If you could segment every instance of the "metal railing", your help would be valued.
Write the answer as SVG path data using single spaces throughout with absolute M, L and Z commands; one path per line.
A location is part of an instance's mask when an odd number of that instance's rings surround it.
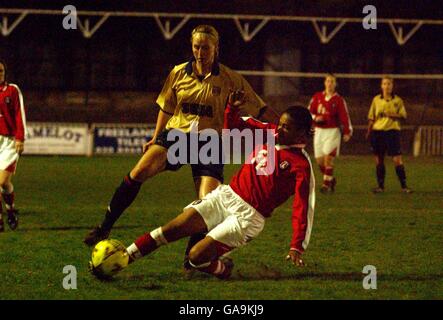
M 443 126 L 420 126 L 417 131 L 415 135 L 414 140 L 413 152 L 414 156 L 425 155 L 443 155 Z
M 340 30 L 348 23 L 362 23 L 364 17 L 330 17 L 308 16 L 287 16 L 265 15 L 230 14 L 204 13 L 186 13 L 146 12 L 114 11 L 96 11 L 78 10 L 76 12 L 79 28 L 85 38 L 90 38 L 103 24 L 110 17 L 154 18 L 165 39 L 170 40 L 186 23 L 189 19 L 216 19 L 233 20 L 245 43 L 252 40 L 256 34 L 270 22 L 275 21 L 288 21 L 298 23 L 311 23 L 322 44 L 329 43 Z M 427 19 L 413 19 L 377 18 L 377 24 L 387 24 L 396 40 L 399 45 L 404 45 L 423 25 L 443 25 L 443 20 Z M 0 31 L 3 36 L 9 36 L 12 32 L 23 20 L 28 15 L 66 15 L 62 8 L 59 10 L 50 10 L 26 8 L 0 8 L 0 13 L 3 17 L 0 23 Z M 90 17 L 100 17 L 91 29 L 90 22 Z M 9 26 L 8 15 L 19 15 Z M 178 23 L 171 30 L 171 25 L 172 19 L 179 19 Z M 337 23 L 328 33 L 328 23 Z M 406 33 L 404 25 L 413 25 Z M 80 17 L 84 17 L 82 21 Z

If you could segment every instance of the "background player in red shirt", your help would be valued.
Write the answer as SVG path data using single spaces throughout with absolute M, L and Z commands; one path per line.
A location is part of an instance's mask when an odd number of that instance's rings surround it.
M 324 91 L 315 93 L 310 102 L 309 109 L 315 123 L 314 148 L 314 154 L 317 162 L 323 175 L 323 184 L 320 190 L 324 193 L 335 191 L 336 179 L 333 175 L 334 166 L 333 162 L 335 157 L 339 155 L 341 136 L 342 132 L 344 142 L 349 141 L 352 135 L 352 126 L 345 100 L 336 92 L 336 79 L 334 75 L 328 74 L 325 78 L 324 85 L 326 86 Z
M 277 145 L 267 144 L 257 145 L 252 155 L 232 179 L 230 185 L 221 185 L 203 198 L 195 201 L 186 207 L 182 213 L 168 223 L 140 237 L 126 249 L 131 262 L 152 252 L 161 246 L 196 233 L 207 232 L 206 237 L 193 246 L 189 256 L 191 265 L 198 270 L 226 280 L 230 275 L 233 267 L 232 260 L 222 256 L 233 249 L 239 247 L 254 239 L 262 231 L 266 218 L 270 217 L 273 210 L 286 201 L 290 196 L 294 195 L 292 218 L 293 234 L 287 258 L 298 266 L 304 265 L 302 254 L 307 247 L 310 237 L 313 220 L 315 197 L 315 182 L 309 157 L 303 149 L 311 134 L 312 118 L 308 110 L 302 106 L 290 107 L 281 116 L 278 125 L 264 123 L 251 118 L 244 120 L 239 117 L 237 106 L 241 104 L 241 93 L 230 94 L 229 103 L 225 112 L 225 126 L 243 129 L 270 129 L 276 134 Z M 266 168 L 266 157 L 270 148 L 274 148 L 275 166 L 266 174 L 259 170 Z M 260 156 L 260 161 L 256 160 Z
M 25 114 L 23 101 L 23 97 L 20 90 L 17 85 L 6 82 L 6 64 L 0 60 L 0 185 L 2 197 L 4 201 L 8 216 L 7 222 L 12 230 L 16 229 L 18 225 L 17 211 L 14 207 L 14 188 L 11 180 L 12 176 L 15 172 L 16 166 L 19 156 L 24 151 L 24 145 L 26 126 Z M 2 206 L 0 203 L 0 232 L 4 231 L 4 223 L 2 217 Z

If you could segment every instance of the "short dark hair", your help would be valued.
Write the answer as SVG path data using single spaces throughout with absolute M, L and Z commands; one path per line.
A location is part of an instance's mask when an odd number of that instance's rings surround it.
M 296 127 L 301 129 L 304 130 L 307 135 L 311 135 L 312 133 L 312 126 L 313 122 L 311 114 L 307 108 L 303 106 L 299 105 L 294 105 L 289 107 L 283 112 L 289 115 L 293 121 Z

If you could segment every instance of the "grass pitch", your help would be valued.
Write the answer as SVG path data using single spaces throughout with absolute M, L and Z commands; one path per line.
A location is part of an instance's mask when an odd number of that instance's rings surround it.
M 443 158 L 405 158 L 408 180 L 415 193 L 407 195 L 401 193 L 392 163 L 387 164 L 386 193 L 378 195 L 371 194 L 370 190 L 375 184 L 373 157 L 359 157 L 343 156 L 336 161 L 337 191 L 332 195 L 317 194 L 313 232 L 310 245 L 305 255 L 306 267 L 298 270 L 284 260 L 291 236 L 291 200 L 276 210 L 258 239 L 232 253 L 236 266 L 232 279 L 224 282 L 199 273 L 190 281 L 181 276 L 181 263 L 186 241 L 182 240 L 161 249 L 126 269 L 111 282 L 99 282 L 88 273 L 87 266 L 91 250 L 82 244 L 82 240 L 86 233 L 101 220 L 112 193 L 123 177 L 137 161 L 137 157 L 105 157 L 87 158 L 65 157 L 23 157 L 20 161 L 15 179 L 17 209 L 21 209 L 19 230 L 0 233 L 0 299 L 443 299 Z M 140 235 L 166 222 L 180 212 L 182 208 L 195 199 L 190 169 L 185 167 L 176 173 L 164 173 L 145 183 L 137 199 L 117 223 L 111 236 L 129 244 Z M 377 290 L 365 290 L 361 284 L 365 275 L 361 272 L 366 264 L 377 268 Z M 62 285 L 65 275 L 62 268 L 67 265 L 74 265 L 77 271 L 77 290 L 65 290 Z M 238 166 L 227 166 L 225 172 L 227 183 Z M 321 177 L 316 167 L 318 185 Z

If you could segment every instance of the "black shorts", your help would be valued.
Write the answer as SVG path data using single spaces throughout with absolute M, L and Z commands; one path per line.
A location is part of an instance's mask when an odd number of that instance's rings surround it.
M 223 173 L 224 164 L 223 163 L 223 154 L 222 141 L 219 135 L 211 137 L 211 142 L 216 141 L 218 148 L 218 154 L 214 154 L 217 158 L 211 158 L 213 161 L 205 161 L 202 164 L 199 154 L 202 147 L 209 143 L 209 137 L 207 141 L 199 141 L 199 137 L 198 134 L 192 133 L 184 133 L 181 131 L 175 129 L 165 130 L 160 133 L 155 142 L 155 144 L 165 147 L 168 151 L 168 157 L 165 170 L 176 171 L 186 164 L 190 164 L 191 166 L 193 177 L 209 176 L 214 178 L 223 183 L 224 178 Z M 178 136 L 170 137 L 174 139 L 168 140 L 168 136 L 169 132 L 181 134 Z M 195 148 L 193 143 L 191 143 L 191 139 L 195 139 L 192 141 L 198 141 Z M 179 152 L 179 147 L 182 147 L 185 152 L 183 153 Z M 186 138 L 186 141 L 178 142 L 182 138 Z M 211 157 L 211 152 L 209 152 L 207 156 Z M 170 162 L 170 159 L 174 160 L 174 164 Z M 207 154 L 207 148 L 203 154 Z
M 382 131 L 374 130 L 371 134 L 370 141 L 372 150 L 375 155 L 385 155 L 386 153 L 390 156 L 394 156 L 401 155 L 400 130 L 394 130 Z

